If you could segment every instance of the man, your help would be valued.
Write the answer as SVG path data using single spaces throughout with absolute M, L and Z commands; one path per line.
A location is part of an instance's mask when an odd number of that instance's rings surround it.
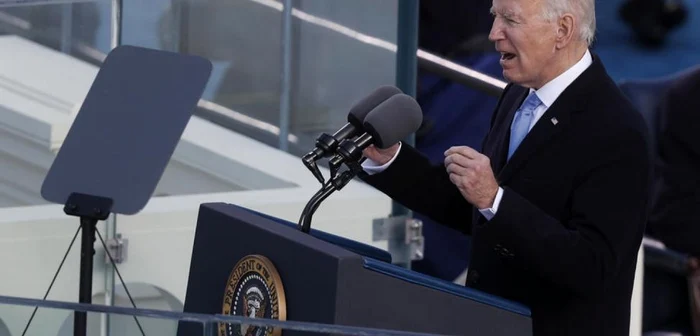
M 500 98 L 481 152 L 464 146 L 451 148 L 445 152 L 444 165 L 432 165 L 410 146 L 398 144 L 382 151 L 372 147 L 365 150 L 365 180 L 409 208 L 441 223 L 472 235 L 473 243 L 467 286 L 526 304 L 531 308 L 534 335 L 628 335 L 631 296 L 637 253 L 643 233 L 650 186 L 650 166 L 644 122 L 607 74 L 600 60 L 588 51 L 595 29 L 594 0 L 493 0 L 494 23 L 489 37 L 502 55 L 503 76 L 510 82 Z

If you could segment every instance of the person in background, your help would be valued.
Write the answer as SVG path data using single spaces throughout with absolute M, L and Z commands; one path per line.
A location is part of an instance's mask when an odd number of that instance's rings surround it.
M 695 99 L 700 93 L 700 67 L 696 69 L 670 87 L 665 96 L 659 112 L 658 161 L 656 165 L 657 173 L 656 190 L 651 215 L 647 227 L 647 235 L 662 242 L 666 247 L 695 259 L 700 258 L 700 137 L 697 132 L 700 121 L 700 103 Z M 645 309 L 644 330 L 659 330 L 679 332 L 685 335 L 693 335 L 687 278 L 656 269 L 646 269 L 645 274 L 645 284 L 644 305 Z
M 667 247 L 700 258 L 700 136 L 698 136 L 698 125 L 700 125 L 700 103 L 695 99 L 700 93 L 700 67 L 681 80 L 675 83 L 669 88 L 663 102 L 659 115 L 660 126 L 658 140 L 658 188 L 647 230 L 650 236 L 663 242 Z
M 619 11 L 620 15 L 623 20 L 634 32 L 639 41 L 644 45 L 652 47 L 658 47 L 662 45 L 668 34 L 682 25 L 685 21 L 687 17 L 687 10 L 681 0 L 624 0 Z

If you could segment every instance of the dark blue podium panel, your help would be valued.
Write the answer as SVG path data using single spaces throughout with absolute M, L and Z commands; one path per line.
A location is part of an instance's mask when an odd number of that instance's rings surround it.
M 203 92 L 213 67 L 209 61 L 200 57 L 130 46 L 121 46 L 111 51 L 101 67 L 42 186 L 41 194 L 48 201 L 64 204 L 73 192 L 113 199 L 112 211 L 116 213 L 133 214 L 141 210 L 151 196 Z
M 265 311 L 283 312 L 286 320 L 301 321 L 451 335 L 509 336 L 532 335 L 530 310 L 520 304 L 401 268 L 367 255 L 379 255 L 370 247 L 356 242 L 352 243 L 333 235 L 312 235 L 303 233 L 289 223 L 233 205 L 219 203 L 202 205 L 199 212 L 184 308 L 185 312 L 212 314 L 235 314 L 232 307 L 241 308 L 241 302 L 255 303 L 246 313 L 256 312 L 257 307 L 265 307 Z M 178 335 L 202 335 L 201 330 L 180 323 Z M 258 273 L 250 257 L 270 261 L 267 266 L 258 266 Z M 273 294 L 255 294 L 271 287 L 275 289 Z M 301 334 L 285 331 L 284 336 Z M 339 245 L 349 246 L 352 251 Z

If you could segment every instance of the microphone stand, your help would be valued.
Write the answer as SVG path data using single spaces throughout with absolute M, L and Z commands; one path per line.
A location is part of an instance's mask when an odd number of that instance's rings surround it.
M 329 197 L 335 191 L 340 190 L 356 176 L 362 169 L 360 162 L 345 162 L 349 169 L 344 171 L 338 175 L 333 177 L 326 183 L 323 186 L 307 203 L 303 211 L 299 220 L 298 226 L 302 232 L 309 233 L 311 224 L 311 220 L 313 215 L 323 201 Z

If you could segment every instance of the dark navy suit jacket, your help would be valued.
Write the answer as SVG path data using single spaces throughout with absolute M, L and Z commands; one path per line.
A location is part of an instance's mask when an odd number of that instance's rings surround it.
M 501 96 L 483 145 L 483 153 L 489 157 L 497 179 L 505 191 L 496 216 L 488 221 L 466 201 L 450 181 L 443 165 L 432 165 L 422 154 L 405 145 L 395 160 L 384 172 L 363 179 L 410 209 L 422 213 L 440 223 L 471 235 L 473 240 L 471 261 L 466 285 L 483 291 L 526 304 L 532 309 L 534 335 L 604 335 L 628 335 L 631 296 L 637 255 L 645 225 L 651 178 L 646 126 L 641 117 L 607 74 L 599 58 L 594 54 L 593 64 L 576 79 L 547 110 L 523 141 L 511 159 L 506 162 L 511 124 L 514 114 L 528 93 L 528 89 L 509 84 Z

